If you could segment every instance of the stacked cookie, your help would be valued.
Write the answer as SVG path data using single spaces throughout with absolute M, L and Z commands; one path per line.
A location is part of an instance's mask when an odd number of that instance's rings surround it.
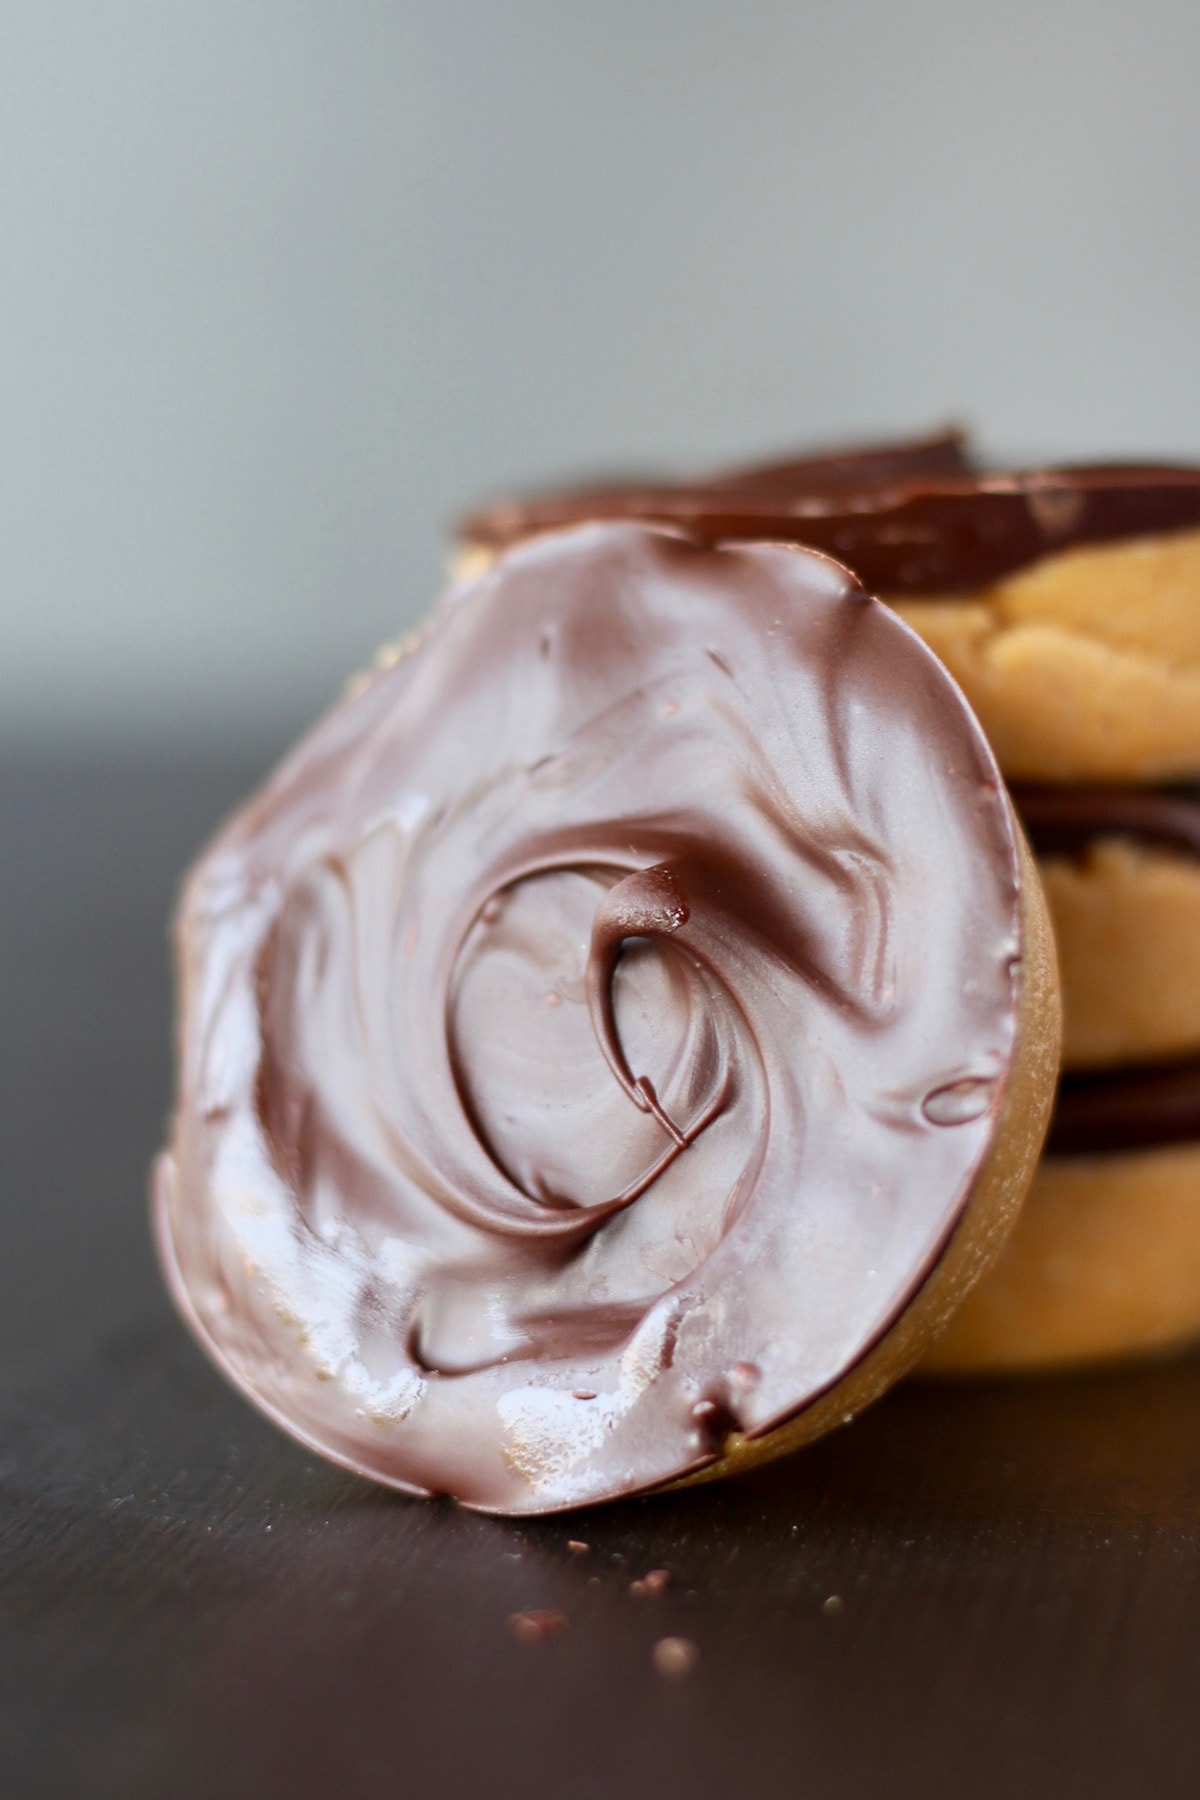
M 1200 1334 L 1200 469 L 1121 465 L 980 474 L 955 433 L 676 484 L 627 484 L 494 509 L 468 522 L 462 560 L 473 571 L 408 643 L 388 651 L 228 824 L 189 875 L 178 918 L 180 1064 L 176 1110 L 153 1185 L 160 1258 L 180 1310 L 214 1360 L 262 1410 L 314 1450 L 399 1489 L 507 1514 L 544 1513 L 734 1472 L 844 1423 L 909 1370 L 1025 1369 L 1159 1349 Z
M 1140 471 L 1114 473 L 1133 514 L 1117 539 L 1061 549 L 961 600 L 900 601 L 897 608 L 937 651 L 963 686 L 991 737 L 1038 858 L 1056 930 L 1064 997 L 1064 1065 L 1048 1148 L 1009 1251 L 956 1317 L 933 1353 L 932 1365 L 946 1370 L 1050 1365 L 1167 1348 L 1200 1333 L 1200 575 L 1200 527 L 1134 531 Z M 1086 504 L 1090 490 L 1067 481 L 1063 505 Z
M 1038 857 L 1058 940 L 1065 1014 L 1064 1066 L 1048 1149 L 1007 1250 L 953 1319 L 925 1365 L 943 1371 L 1031 1368 L 1165 1349 L 1200 1333 L 1200 470 L 1162 465 L 1099 465 L 996 474 L 978 472 L 960 435 L 951 433 L 916 442 L 792 460 L 681 483 L 612 485 L 495 507 L 469 517 L 462 530 L 464 566 L 478 567 L 512 541 L 589 517 L 674 524 L 705 541 L 764 539 L 817 547 L 847 564 L 927 641 L 958 680 L 989 735 Z

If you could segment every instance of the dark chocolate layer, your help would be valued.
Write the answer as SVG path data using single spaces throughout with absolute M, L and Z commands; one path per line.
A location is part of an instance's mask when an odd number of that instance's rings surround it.
M 848 564 L 870 592 L 889 596 L 965 593 L 1066 548 L 1200 527 L 1200 469 L 1160 464 L 1068 465 L 1001 474 L 974 473 L 960 437 L 951 434 L 906 445 L 876 446 L 748 468 L 678 483 L 635 484 L 537 496 L 476 511 L 461 522 L 462 539 L 491 549 L 583 519 L 625 519 L 679 526 L 706 542 L 762 539 L 813 546 Z
M 1200 785 L 1141 788 L 1133 786 L 1065 786 L 1012 784 L 1010 791 L 1033 848 L 1040 856 L 1071 856 L 1079 853 L 1100 838 L 1119 836 L 1200 857 Z
M 841 568 L 820 557 L 765 545 L 713 549 L 623 524 L 587 527 L 529 544 L 453 595 L 418 648 L 332 713 L 216 841 L 189 880 L 181 917 L 182 1061 L 176 1123 L 156 1188 L 162 1254 L 181 1305 L 214 1357 L 260 1406 L 306 1442 L 379 1480 L 501 1512 L 540 1512 L 648 1488 L 711 1462 L 731 1429 L 760 1435 L 800 1411 L 856 1365 L 919 1292 L 966 1208 L 990 1149 L 1016 1039 L 1021 941 L 1018 847 L 996 767 L 977 725 L 934 657 Z
M 1047 1147 L 1048 1153 L 1066 1155 L 1098 1154 L 1150 1148 L 1195 1141 L 1200 1146 L 1200 1057 L 1171 1063 L 1093 1072 L 1075 1072 L 1062 1075 Z

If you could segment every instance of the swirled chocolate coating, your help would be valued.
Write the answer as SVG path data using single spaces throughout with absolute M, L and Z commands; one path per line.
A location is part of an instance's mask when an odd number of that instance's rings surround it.
M 495 1511 L 540 1512 L 649 1488 L 712 1462 L 730 1429 L 760 1435 L 800 1411 L 861 1360 L 919 1291 L 961 1219 L 991 1145 L 1016 1043 L 1022 930 L 1016 833 L 991 754 L 957 691 L 914 635 L 826 558 L 770 545 L 709 549 L 671 534 L 602 524 L 535 540 L 447 599 L 421 645 L 329 716 L 225 830 L 189 878 L 179 924 L 183 1008 L 178 1113 L 156 1185 L 159 1240 L 177 1298 L 212 1355 L 261 1407 L 310 1445 L 385 1482 Z
M 1160 464 L 1069 465 L 988 475 L 972 471 L 961 437 L 949 434 L 904 445 L 872 446 L 672 483 L 623 485 L 536 496 L 479 510 L 462 521 L 459 534 L 470 543 L 493 549 L 582 519 L 621 518 L 675 525 L 706 541 L 768 540 L 812 546 L 847 563 L 871 592 L 895 596 L 957 594 L 977 589 L 1053 553 L 1077 546 L 1200 527 L 1200 469 Z

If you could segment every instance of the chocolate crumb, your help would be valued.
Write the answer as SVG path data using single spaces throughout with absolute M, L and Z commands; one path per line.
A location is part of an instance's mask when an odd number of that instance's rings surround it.
M 696 1667 L 700 1657 L 696 1644 L 685 1638 L 672 1636 L 661 1639 L 655 1644 L 652 1652 L 654 1667 L 659 1674 L 670 1679 L 677 1679 L 689 1675 Z
M 666 1590 L 671 1580 L 670 1572 L 663 1567 L 649 1571 L 643 1578 L 635 1580 L 630 1584 L 630 1594 L 638 1598 L 659 1596 Z
M 542 1642 L 556 1635 L 564 1629 L 568 1623 L 567 1614 L 544 1608 L 510 1614 L 509 1625 L 519 1642 L 530 1644 Z

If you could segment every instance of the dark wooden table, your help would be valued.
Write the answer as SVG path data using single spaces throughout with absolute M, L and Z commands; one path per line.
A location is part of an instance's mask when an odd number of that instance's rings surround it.
M 0 956 L 3 966 L 0 1259 L 0 1795 L 260 1799 L 342 1795 L 625 1797 L 787 1796 L 792 1800 L 1193 1797 L 1200 1786 L 1200 1362 L 1061 1382 L 901 1390 L 832 1441 L 740 1483 L 543 1523 L 502 1523 L 392 1497 L 316 1462 L 248 1411 L 194 1352 L 160 1292 L 144 1229 L 145 1174 L 169 1100 L 169 1011 L 163 926 L 176 872 L 252 769 L 8 761 L 0 766 Z M 651 1647 L 665 1633 L 688 1637 L 700 1650 L 695 1672 L 674 1682 L 654 1672 Z M 542 1643 L 518 1643 L 508 1616 L 533 1607 L 565 1612 L 567 1628 Z M 673 1582 L 657 1599 L 631 1595 L 630 1582 L 661 1565 Z

